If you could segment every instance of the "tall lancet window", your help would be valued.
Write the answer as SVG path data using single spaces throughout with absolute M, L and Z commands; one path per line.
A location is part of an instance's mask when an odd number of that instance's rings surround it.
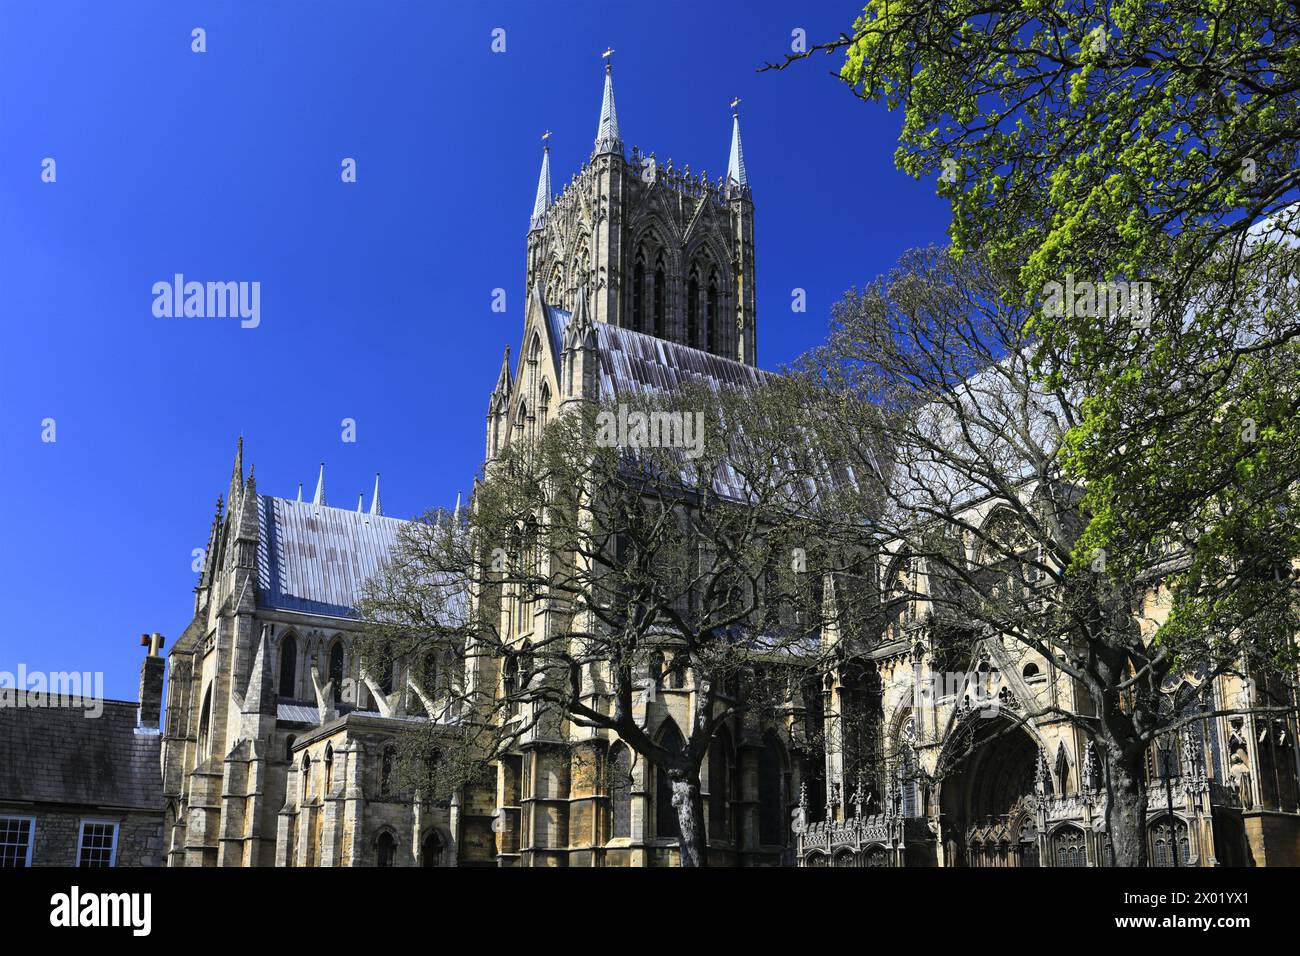
M 687 300 L 687 344 L 692 347 L 698 347 L 699 343 L 699 283 L 697 275 L 693 270 L 688 281 Z
M 637 331 L 645 331 L 646 327 L 645 304 L 645 263 L 643 257 L 639 252 L 633 269 L 632 310 L 632 328 Z
M 679 819 L 677 811 L 672 802 L 672 785 L 668 774 L 657 766 L 654 770 L 655 782 L 655 836 L 660 838 L 680 839 Z M 660 739 L 660 745 L 671 752 L 678 753 L 684 748 L 684 741 L 675 724 L 669 719 Z
M 607 765 L 610 818 L 610 835 L 612 839 L 627 838 L 631 837 L 631 794 L 632 790 L 631 767 L 631 753 L 627 746 L 619 742 L 611 748 Z
M 662 255 L 657 259 L 653 282 L 653 298 L 652 305 L 654 334 L 659 337 L 664 337 L 666 326 L 665 301 L 666 287 L 666 275 Z
M 707 349 L 711 352 L 716 352 L 721 339 L 718 334 L 718 294 L 716 274 L 711 274 L 707 294 L 707 306 L 706 310 L 707 332 Z
M 296 692 L 296 663 L 297 653 L 296 640 L 291 633 L 285 637 L 281 643 L 280 656 L 279 685 L 278 692 L 281 697 L 294 697 Z
M 550 398 L 550 391 L 547 383 L 543 381 L 540 391 L 538 409 L 538 433 L 540 434 L 547 424 L 549 414 Z
M 330 650 L 328 666 L 330 680 L 333 686 L 333 697 L 336 704 L 342 702 L 344 674 L 344 651 L 342 641 L 337 639 Z
M 211 733 L 211 712 L 212 688 L 210 684 L 204 696 L 199 719 L 198 742 L 198 759 L 203 759 L 210 755 Z

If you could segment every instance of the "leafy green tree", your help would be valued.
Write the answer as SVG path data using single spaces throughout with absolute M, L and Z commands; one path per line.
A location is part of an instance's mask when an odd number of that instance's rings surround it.
M 831 340 L 801 363 L 805 374 L 833 397 L 818 440 L 829 456 L 878 477 L 868 501 L 846 505 L 845 517 L 921 570 L 896 599 L 925 602 L 933 670 L 973 668 L 979 648 L 1011 658 L 1039 654 L 1084 692 L 1084 705 L 1048 703 L 1022 715 L 1024 721 L 1069 719 L 1095 741 L 1104 763 L 1108 829 L 1117 865 L 1146 865 L 1147 754 L 1162 740 L 1194 720 L 1253 712 L 1270 721 L 1293 711 L 1297 614 L 1295 596 L 1253 563 L 1201 560 L 1199 537 L 1170 536 L 1131 555 L 1124 574 L 1112 574 L 1104 552 L 1077 559 L 1095 516 L 1085 484 L 1062 469 L 1063 448 L 1085 412 L 1080 390 L 1046 383 L 1034 372 L 1036 342 L 1006 272 L 980 255 L 927 250 L 909 253 L 890 275 L 848 295 L 834 308 Z M 1217 677 L 1230 675 L 1272 688 L 1269 695 L 1215 705 L 1208 695 L 1192 713 L 1169 693 L 1186 679 L 1207 692 Z
M 952 208 L 951 240 L 958 254 L 976 249 L 1011 269 L 1012 290 L 1032 309 L 1025 319 L 1036 339 L 1036 370 L 1050 386 L 1078 389 L 1081 413 L 1062 446 L 1062 463 L 1086 485 L 1092 521 L 1079 543 L 1081 560 L 1104 548 L 1112 575 L 1130 574 L 1168 533 L 1198 537 L 1192 573 L 1256 573 L 1285 586 L 1300 546 L 1300 379 L 1297 375 L 1296 275 L 1300 274 L 1297 148 L 1300 137 L 1300 7 L 1285 0 L 1128 0 L 1106 3 L 1083 0 L 871 0 L 849 31 L 780 65 L 822 52 L 843 55 L 839 76 L 859 97 L 905 112 L 896 162 L 909 176 L 932 177 Z M 1153 293 L 1139 310 L 1131 306 L 1144 282 Z
M 571 731 L 593 729 L 620 739 L 668 780 L 683 866 L 707 864 L 700 772 L 719 727 L 740 715 L 769 727 L 792 719 L 803 677 L 821 667 L 820 633 L 829 618 L 821 582 L 843 552 L 838 510 L 823 490 L 836 479 L 823 453 L 807 440 L 817 421 L 800 385 L 773 379 L 764 387 L 715 391 L 705 385 L 564 410 L 535 440 L 513 442 L 487 466 L 464 519 L 452 530 L 442 514 L 408 528 L 384 572 L 371 582 L 362 609 L 371 634 L 367 659 L 374 671 L 451 647 L 465 660 L 467 677 L 450 691 L 444 724 L 407 735 L 416 767 L 429 763 L 421 754 L 455 745 L 464 779 L 529 740 L 561 740 Z M 687 691 L 689 712 L 675 739 L 648 726 L 648 708 L 657 693 Z

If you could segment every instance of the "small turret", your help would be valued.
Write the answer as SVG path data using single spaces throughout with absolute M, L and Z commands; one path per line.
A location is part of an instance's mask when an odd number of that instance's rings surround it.
M 561 408 L 573 402 L 597 398 L 598 387 L 597 358 L 597 332 L 590 313 L 587 288 L 583 286 L 577 291 L 577 307 L 565 330 L 563 345 L 562 381 L 561 385 L 562 399 Z
M 317 507 L 323 507 L 327 504 L 325 495 L 324 462 L 321 461 L 317 484 L 312 503 Z
M 487 416 L 486 461 L 493 461 L 505 445 L 509 407 L 513 389 L 513 382 L 510 366 L 510 348 L 506 346 L 497 382 L 490 397 Z

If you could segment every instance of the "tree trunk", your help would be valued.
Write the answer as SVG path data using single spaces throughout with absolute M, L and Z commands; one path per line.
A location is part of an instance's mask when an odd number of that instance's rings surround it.
M 1117 748 L 1112 748 L 1109 764 L 1107 823 L 1113 857 L 1113 865 L 1119 867 L 1144 867 L 1148 865 L 1146 826 L 1147 794 L 1143 782 L 1143 763 L 1140 753 L 1136 756 L 1124 753 Z
M 703 812 L 703 804 L 698 773 L 680 775 L 669 773 L 672 801 L 678 820 L 681 867 L 707 867 L 707 848 Z

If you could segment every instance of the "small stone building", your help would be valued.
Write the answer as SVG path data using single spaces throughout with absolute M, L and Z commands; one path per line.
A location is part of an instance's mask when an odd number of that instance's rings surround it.
M 159 722 L 164 662 L 154 643 L 142 669 L 141 701 L 71 701 L 21 690 L 7 692 L 5 705 L 0 707 L 0 867 L 47 866 L 155 866 L 161 863 L 163 807 Z

